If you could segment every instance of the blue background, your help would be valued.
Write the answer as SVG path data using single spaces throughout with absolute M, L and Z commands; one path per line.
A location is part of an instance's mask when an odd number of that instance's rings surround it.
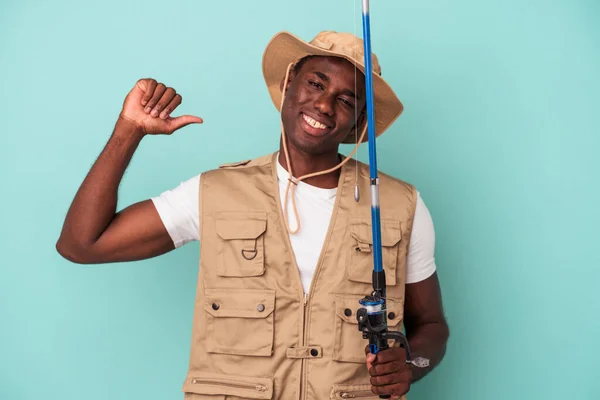
M 137 152 L 120 188 L 119 208 L 154 195 L 221 163 L 254 157 L 278 149 L 279 118 L 267 95 L 260 69 L 262 52 L 273 33 L 286 29 L 308 40 L 324 28 L 361 34 L 359 2 L 333 0 L 193 1 L 3 1 L 0 6 L 0 182 L 0 400 L 34 399 L 178 399 L 187 366 L 198 252 L 196 242 L 156 259 L 136 263 L 87 266 L 71 264 L 57 255 L 54 246 L 73 195 L 107 140 L 127 92 L 140 77 L 153 77 L 177 89 L 185 98 L 178 112 L 197 114 L 206 120 L 168 136 L 146 138 Z M 372 44 L 383 65 L 383 74 L 405 104 L 405 113 L 378 142 L 379 168 L 416 185 L 433 215 L 437 237 L 436 258 L 452 335 L 444 364 L 412 388 L 410 400 L 600 399 L 599 361 L 600 309 L 596 287 L 600 277 L 600 257 L 597 250 L 600 194 L 599 181 L 600 2 L 590 1 L 372 0 Z M 362 146 L 358 158 L 367 161 L 367 146 Z

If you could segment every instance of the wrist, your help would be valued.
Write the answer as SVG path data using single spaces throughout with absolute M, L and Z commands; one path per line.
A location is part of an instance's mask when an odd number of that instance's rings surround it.
M 115 136 L 131 138 L 141 140 L 146 134 L 144 127 L 135 121 L 125 116 L 121 113 L 118 118 L 115 128 L 114 133 Z

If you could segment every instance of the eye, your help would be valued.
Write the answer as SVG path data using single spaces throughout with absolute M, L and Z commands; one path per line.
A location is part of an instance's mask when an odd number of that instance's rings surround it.
M 340 98 L 340 102 L 341 101 L 347 106 L 351 108 L 354 108 L 354 104 L 351 102 L 343 98 Z
M 310 85 L 311 85 L 321 90 L 325 89 L 324 88 L 323 85 L 320 84 L 320 83 L 313 81 L 308 81 Z

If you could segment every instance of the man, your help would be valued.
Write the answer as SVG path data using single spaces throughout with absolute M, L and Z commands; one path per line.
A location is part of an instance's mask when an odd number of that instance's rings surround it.
M 380 190 L 383 264 L 386 271 L 389 330 L 400 330 L 404 324 L 413 355 L 431 359 L 429 368 L 414 368 L 406 364 L 405 350 L 396 345 L 373 356 L 357 326 L 358 300 L 371 292 L 372 252 L 369 196 L 354 196 L 369 191 L 368 166 L 357 162 L 340 162 L 339 144 L 363 141 L 366 125 L 362 41 L 352 35 L 328 31 L 320 33 L 309 43 L 282 31 L 269 42 L 263 57 L 263 73 L 272 100 L 281 113 L 282 129 L 280 151 L 254 160 L 225 165 L 192 178 L 171 191 L 116 212 L 117 188 L 136 148 L 145 136 L 171 133 L 187 125 L 203 121 L 195 116 L 170 117 L 183 99 L 175 90 L 151 79 L 140 79 L 127 96 L 109 141 L 84 180 L 70 207 L 56 250 L 75 263 L 104 263 L 146 259 L 163 254 L 194 240 L 201 241 L 200 264 L 189 370 L 182 389 L 188 399 L 223 399 L 227 398 L 280 399 L 373 398 L 386 394 L 398 399 L 442 360 L 449 332 L 444 316 L 434 260 L 434 234 L 430 215 L 414 186 L 380 173 Z M 402 112 L 402 104 L 381 77 L 379 63 L 374 55 L 374 90 L 377 136 L 383 133 Z

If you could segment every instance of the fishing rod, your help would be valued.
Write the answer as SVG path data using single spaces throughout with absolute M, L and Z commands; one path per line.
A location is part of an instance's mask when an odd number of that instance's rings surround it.
M 381 351 L 389 348 L 388 340 L 392 339 L 400 342 L 406 353 L 406 363 L 422 368 L 429 366 L 429 360 L 422 357 L 412 358 L 409 343 L 405 336 L 400 331 L 389 331 L 387 323 L 386 292 L 386 286 L 385 271 L 382 265 L 382 253 L 380 215 L 379 182 L 377 163 L 375 138 L 376 140 L 372 78 L 372 55 L 371 48 L 369 0 L 362 0 L 362 15 L 366 92 L 366 97 L 370 177 L 371 207 L 374 269 L 372 275 L 373 292 L 359 301 L 362 306 L 357 312 L 358 328 L 363 334 L 363 338 L 369 340 L 369 349 L 371 354 L 377 354 Z M 380 395 L 379 398 L 390 398 L 390 395 Z

